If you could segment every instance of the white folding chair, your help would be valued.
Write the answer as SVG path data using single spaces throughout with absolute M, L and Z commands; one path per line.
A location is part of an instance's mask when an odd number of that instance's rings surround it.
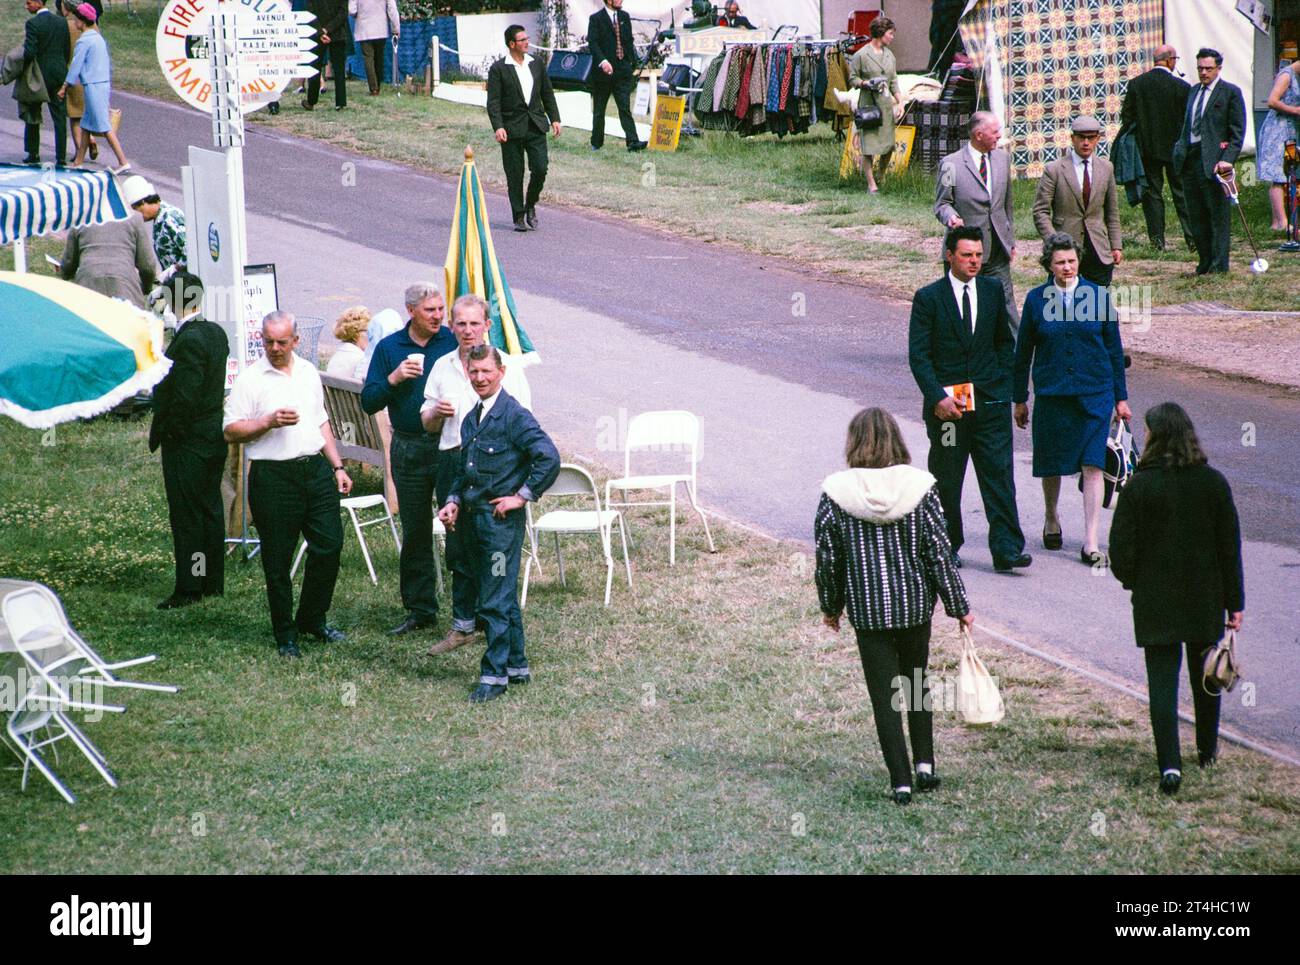
M 614 564 L 612 556 L 612 526 L 616 520 L 619 525 L 629 589 L 633 583 L 622 514 L 616 510 L 602 509 L 599 493 L 594 480 L 583 467 L 571 464 L 562 464 L 555 481 L 542 498 L 549 500 L 564 497 L 590 498 L 595 510 L 567 509 L 549 510 L 533 523 L 531 539 L 534 553 L 527 561 L 521 598 L 521 608 L 526 605 L 531 570 L 535 559 L 537 534 L 551 533 L 554 538 L 561 585 L 565 584 L 564 565 L 561 550 L 560 536 L 568 534 L 598 535 L 607 569 L 604 603 L 606 607 L 610 603 Z
M 7 723 L 6 733 L 24 764 L 22 785 L 25 790 L 30 765 L 34 764 L 70 804 L 76 799 L 55 775 L 38 750 L 68 738 L 109 785 L 116 788 L 119 782 L 108 768 L 106 757 L 67 715 L 66 710 L 124 713 L 124 706 L 80 699 L 72 693 L 86 683 L 95 688 L 132 685 L 105 674 L 64 631 L 61 607 L 51 605 L 47 588 L 32 586 L 7 594 L 0 602 L 0 616 L 4 621 L 9 644 L 19 656 L 27 673 L 25 686 Z M 44 729 L 45 739 L 33 739 L 32 734 Z
M 665 410 L 641 413 L 633 417 L 627 425 L 624 478 L 607 480 L 605 507 L 670 506 L 670 565 L 675 565 L 677 486 L 683 484 L 691 505 L 703 523 L 710 552 L 716 552 L 706 515 L 699 504 L 697 494 L 697 473 L 700 432 L 699 420 L 693 413 L 683 410 Z M 634 450 L 677 453 L 684 450 L 689 458 L 689 471 L 684 473 L 657 473 L 633 475 L 631 468 L 631 457 Z M 668 500 L 631 500 L 626 496 L 632 490 L 668 490 Z M 616 502 L 612 496 L 612 490 L 619 490 L 624 496 Z
M 394 516 L 383 493 L 353 497 L 346 497 L 340 500 L 340 507 L 347 512 L 359 542 L 372 584 L 377 586 L 378 580 L 363 532 L 364 528 L 388 523 L 400 555 L 401 541 Z M 445 528 L 435 515 L 433 521 L 435 574 L 439 594 L 443 589 L 443 580 L 436 539 L 440 536 L 445 538 Z M 301 543 L 291 567 L 291 580 L 295 575 L 307 548 L 305 538 Z M 358 514 L 363 511 L 382 507 L 382 514 L 363 522 Z

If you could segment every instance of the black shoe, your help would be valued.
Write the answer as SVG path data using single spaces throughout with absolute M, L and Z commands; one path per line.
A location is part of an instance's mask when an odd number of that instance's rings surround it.
M 28 166 L 38 166 L 41 164 L 39 157 L 25 157 L 21 163 Z
M 302 108 L 306 110 L 311 111 L 315 109 L 315 105 L 304 99 L 301 103 Z
M 895 789 L 892 793 L 892 799 L 894 803 L 901 806 L 910 804 L 912 799 L 911 790 L 901 789 Z
M 1091 566 L 1097 566 L 1108 567 L 1109 563 L 1108 559 L 1105 554 L 1099 551 L 1089 551 L 1085 549 L 1081 549 L 1080 556 L 1082 562 Z
M 601 150 L 603 145 L 590 144 L 590 151 L 595 152 Z
M 159 603 L 156 608 L 159 610 L 169 610 L 176 609 L 188 606 L 198 602 L 203 598 L 200 594 L 188 594 L 175 593 Z
M 509 686 L 522 686 L 530 684 L 531 680 L 530 674 L 524 674 L 522 675 L 514 675 L 508 677 L 509 682 Z
M 627 145 L 627 150 L 630 152 L 635 152 L 644 150 L 648 147 L 648 143 L 644 141 L 635 141 Z
M 1022 553 L 1017 556 L 1008 558 L 994 558 L 993 563 L 995 570 L 999 572 L 1007 572 L 1014 568 L 1024 568 L 1030 566 L 1032 562 L 1032 557 L 1026 553 Z
M 324 625 L 314 629 L 300 629 L 300 632 L 326 643 L 338 643 L 346 641 L 347 637 L 345 633 L 338 628 L 328 625 Z
M 301 653 L 295 641 L 289 641 L 278 646 L 278 652 L 280 656 L 290 658 L 301 658 Z
M 524 214 L 514 218 L 514 231 L 519 232 L 525 232 L 529 230 L 529 226 L 526 222 Z
M 1042 534 L 1043 545 L 1046 550 L 1060 550 L 1063 546 L 1063 533 L 1059 530 L 1054 533 L 1050 533 L 1045 528 Z
M 416 630 L 428 628 L 433 626 L 435 621 L 432 619 L 421 619 L 413 615 L 408 615 L 402 622 L 388 631 L 388 635 L 393 636 L 400 636 Z
M 1171 796 L 1177 793 L 1181 784 L 1181 775 L 1176 772 L 1170 772 L 1162 775 L 1159 786 L 1161 791 L 1165 794 Z
M 525 220 L 528 227 L 533 230 L 536 230 L 538 226 L 538 221 L 535 206 L 531 206 L 525 210 Z
M 958 553 L 954 551 L 951 558 L 953 566 L 959 569 L 963 567 L 963 563 Z
M 484 703 L 497 698 L 505 693 L 507 689 L 505 686 L 495 685 L 491 685 L 480 683 L 470 694 L 468 699 L 470 703 Z
M 939 787 L 941 783 L 941 779 L 935 774 L 916 771 L 916 786 L 919 791 L 924 792 L 929 792 Z
M 273 101 L 268 106 L 268 113 L 272 116 L 277 116 L 280 112 L 280 101 Z
M 1211 767 L 1217 762 L 1217 754 L 1212 754 L 1208 755 L 1204 754 L 1198 754 L 1198 760 L 1199 766 L 1203 769 Z
M 335 105 L 334 109 L 337 111 L 341 111 L 347 109 L 347 105 L 345 104 L 343 105 Z

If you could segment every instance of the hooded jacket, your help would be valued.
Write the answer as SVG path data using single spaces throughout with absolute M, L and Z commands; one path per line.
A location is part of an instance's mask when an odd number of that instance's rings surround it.
M 937 599 L 942 597 L 947 615 L 957 619 L 971 611 L 961 579 L 952 562 L 952 553 L 933 475 L 908 464 L 879 469 L 849 469 L 827 476 L 815 519 L 816 581 L 822 613 L 836 617 L 847 608 L 849 619 L 856 630 L 887 630 L 918 626 L 931 620 Z

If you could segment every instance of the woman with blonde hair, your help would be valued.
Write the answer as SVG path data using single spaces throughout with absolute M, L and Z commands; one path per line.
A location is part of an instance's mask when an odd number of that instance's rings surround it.
M 816 582 L 824 624 L 837 633 L 845 608 L 855 631 L 878 734 L 893 790 L 893 800 L 900 805 L 910 804 L 912 779 L 901 714 L 896 697 L 897 679 L 902 678 L 918 791 L 932 791 L 941 781 L 935 772 L 930 697 L 927 669 L 931 622 L 937 599 L 942 598 L 946 614 L 968 627 L 974 622 L 961 578 L 953 564 L 951 546 L 934 476 L 910 464 L 910 455 L 895 419 L 882 408 L 862 409 L 850 423 L 846 448 L 847 469 L 826 477 L 815 520 Z M 922 681 L 919 694 L 909 689 L 915 681 Z
M 344 311 L 335 322 L 333 332 L 341 344 L 331 357 L 326 369 L 326 374 L 333 376 L 364 381 L 366 374 L 366 350 L 368 346 L 367 330 L 372 316 L 364 306 L 354 306 Z

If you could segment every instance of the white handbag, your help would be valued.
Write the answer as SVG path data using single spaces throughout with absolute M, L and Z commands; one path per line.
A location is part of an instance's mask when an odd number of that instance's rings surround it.
M 1005 707 L 995 679 L 977 653 L 969 630 L 964 624 L 961 629 L 962 646 L 955 699 L 956 707 L 967 725 L 993 725 L 1005 717 Z

